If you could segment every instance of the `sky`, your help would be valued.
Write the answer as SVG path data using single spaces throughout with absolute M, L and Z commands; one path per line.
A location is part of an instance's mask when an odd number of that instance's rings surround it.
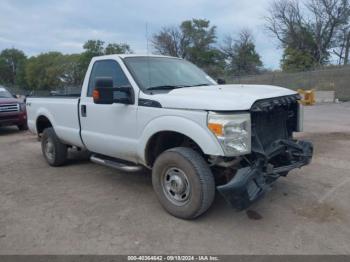
M 143 0 L 63 0 L 0 0 L 0 50 L 11 47 L 21 49 L 29 56 L 35 55 L 49 51 L 59 51 L 63 53 L 77 53 L 83 51 L 82 46 L 85 41 L 91 39 L 99 39 L 109 43 L 128 43 L 135 53 L 147 53 L 147 40 L 164 26 L 179 25 L 182 21 L 194 18 L 210 19 L 211 25 L 217 25 L 218 42 L 222 41 L 224 36 L 230 35 L 236 38 L 239 31 L 243 29 L 248 29 L 253 33 L 257 50 L 261 57 L 265 67 L 271 69 L 279 69 L 282 51 L 274 37 L 264 28 L 265 18 L 269 4 L 273 0 Z

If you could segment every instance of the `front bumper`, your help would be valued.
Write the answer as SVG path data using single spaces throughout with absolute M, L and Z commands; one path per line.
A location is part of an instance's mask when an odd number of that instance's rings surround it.
M 281 176 L 286 176 L 289 171 L 296 168 L 299 168 L 310 163 L 313 155 L 313 146 L 311 142 L 282 139 L 275 142 L 272 150 L 267 154 L 263 156 L 261 155 L 249 166 L 239 169 L 233 178 L 226 184 L 218 186 L 216 186 L 221 195 L 235 208 L 241 210 L 246 208 L 265 194 L 265 192 L 269 190 L 272 183 Z
M 19 112 L 1 112 L 0 115 L 0 126 L 21 125 L 25 125 L 27 121 L 27 115 L 25 111 L 21 111 Z

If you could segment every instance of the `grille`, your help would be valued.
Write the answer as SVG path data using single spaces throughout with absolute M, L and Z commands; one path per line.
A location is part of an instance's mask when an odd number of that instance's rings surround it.
M 257 101 L 253 106 L 251 110 L 253 140 L 252 141 L 252 146 L 260 152 L 268 152 L 275 141 L 282 139 L 287 139 L 291 137 L 294 130 L 296 130 L 297 124 L 298 96 L 286 96 L 288 97 L 283 97 Z
M 19 104 L 0 104 L 0 112 L 18 112 L 20 111 L 20 107 Z

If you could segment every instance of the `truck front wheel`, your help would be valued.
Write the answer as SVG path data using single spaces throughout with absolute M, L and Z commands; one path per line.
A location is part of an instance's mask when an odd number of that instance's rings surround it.
M 64 165 L 67 159 L 67 146 L 60 141 L 52 127 L 51 127 L 44 130 L 41 141 L 42 152 L 45 158 L 49 165 L 54 166 L 59 166 Z
M 185 219 L 192 219 L 197 217 L 206 211 L 211 205 L 214 199 L 215 193 L 215 180 L 209 167 L 202 157 L 195 151 L 189 148 L 181 147 L 170 149 L 164 152 L 157 158 L 153 167 L 152 176 L 152 184 L 158 198 L 162 206 L 171 214 L 177 217 Z

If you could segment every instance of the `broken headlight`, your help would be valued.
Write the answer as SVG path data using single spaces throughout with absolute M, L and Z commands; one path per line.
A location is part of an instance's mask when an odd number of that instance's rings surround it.
M 251 152 L 251 122 L 249 113 L 225 114 L 218 114 L 211 111 L 208 115 L 208 127 L 216 136 L 226 156 L 235 156 L 240 155 L 247 154 Z

